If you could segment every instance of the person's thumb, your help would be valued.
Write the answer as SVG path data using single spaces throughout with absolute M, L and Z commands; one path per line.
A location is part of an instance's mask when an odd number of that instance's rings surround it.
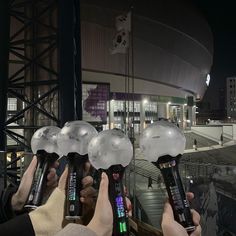
M 67 178 L 68 174 L 68 168 L 67 165 L 64 171 L 59 180 L 58 187 L 60 190 L 65 191 L 66 187 Z
M 101 176 L 101 180 L 99 190 L 97 201 L 97 202 L 101 203 L 107 201 L 109 201 L 108 190 L 109 181 L 108 178 L 107 174 L 104 171 Z
M 162 221 L 164 221 L 173 220 L 174 218 L 174 216 L 172 208 L 168 200 L 167 200 L 164 205 L 164 208 L 162 217 Z
M 37 162 L 37 157 L 35 156 L 33 156 L 33 158 L 25 172 L 25 175 L 30 176 L 34 176 L 35 170 L 36 170 Z

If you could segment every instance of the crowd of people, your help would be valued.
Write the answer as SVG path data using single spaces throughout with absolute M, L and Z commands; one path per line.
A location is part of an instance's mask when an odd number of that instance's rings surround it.
M 58 162 L 55 162 L 48 172 L 47 179 L 47 190 L 45 194 L 50 197 L 45 197 L 45 204 L 30 212 L 24 212 L 24 206 L 28 197 L 34 176 L 38 158 L 34 157 L 24 174 L 18 188 L 10 187 L 1 190 L 0 195 L 0 229 L 1 235 L 8 236 L 20 235 L 29 236 L 50 236 L 54 235 L 59 236 L 71 235 L 92 236 L 111 236 L 113 229 L 113 213 L 108 194 L 108 189 L 109 181 L 107 175 L 103 172 L 101 176 L 100 186 L 98 192 L 93 186 L 93 179 L 89 174 L 90 165 L 88 164 L 85 171 L 88 174 L 82 179 L 83 188 L 80 193 L 81 197 L 80 200 L 83 204 L 85 209 L 84 216 L 75 223 L 68 223 L 64 218 L 64 208 L 66 193 L 66 186 L 68 171 L 68 167 L 65 168 L 63 173 L 58 180 L 56 169 L 58 166 Z M 167 200 L 164 206 L 161 227 L 164 236 L 188 236 L 187 230 L 175 221 L 173 212 L 170 204 Z M 190 234 L 192 236 L 201 236 L 200 215 L 194 210 L 192 210 L 193 221 L 196 227 L 195 231 Z M 192 193 L 188 193 L 187 197 L 190 201 L 194 197 Z M 131 214 L 130 200 L 127 201 L 130 216 Z

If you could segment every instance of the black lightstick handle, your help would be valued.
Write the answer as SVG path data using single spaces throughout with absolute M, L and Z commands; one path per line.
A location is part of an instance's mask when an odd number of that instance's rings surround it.
M 128 218 L 128 214 L 126 204 L 126 198 L 125 200 L 123 185 L 122 180 L 125 168 L 123 166 L 119 165 L 113 165 L 107 170 L 104 171 L 108 174 L 109 182 L 109 196 L 110 202 L 112 206 L 113 212 L 113 236 L 128 236 L 129 234 Z
M 37 157 L 37 161 L 36 172 L 35 170 L 33 181 L 26 205 L 24 207 L 29 210 L 32 210 L 36 208 L 42 204 L 43 196 L 46 186 L 48 170 L 50 166 L 58 157 L 58 155 L 54 153 L 50 154 L 43 150 L 39 150 L 36 155 Z
M 66 214 L 65 218 L 69 220 L 78 219 L 82 218 L 83 210 L 83 206 L 80 200 L 80 192 L 82 189 L 82 182 L 84 171 L 84 164 L 87 160 L 87 158 L 81 157 L 79 154 L 75 153 L 69 153 L 68 156 L 68 180 L 67 185 L 66 206 Z
M 189 203 L 186 197 L 186 195 L 183 187 L 178 168 L 178 162 L 176 159 L 172 158 L 171 160 L 160 163 L 160 161 L 158 164 L 162 174 L 165 183 L 169 198 L 170 203 L 172 207 L 174 214 L 175 220 L 181 224 L 187 231 L 189 233 L 193 232 L 195 229 L 195 227 L 192 219 L 192 215 L 190 209 Z

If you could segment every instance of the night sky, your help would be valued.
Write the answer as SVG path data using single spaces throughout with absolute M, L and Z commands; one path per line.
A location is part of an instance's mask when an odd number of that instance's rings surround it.
M 236 9 L 235 5 L 235 1 L 231 0 L 218 1 L 214 0 L 193 0 L 202 12 L 209 24 L 212 30 L 214 39 L 214 50 L 213 65 L 211 71 L 211 82 L 209 87 L 204 96 L 203 101 L 211 103 L 211 109 L 217 109 L 219 105 L 218 99 L 217 99 L 219 88 L 222 88 L 226 86 L 226 77 L 232 76 L 236 76 L 236 15 L 235 13 Z

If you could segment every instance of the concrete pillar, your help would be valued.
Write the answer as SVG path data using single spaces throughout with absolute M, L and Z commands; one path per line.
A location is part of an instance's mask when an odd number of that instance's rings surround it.
M 180 124 L 179 122 L 180 128 L 185 128 L 186 122 L 185 112 L 184 108 L 185 106 L 184 105 L 180 105 L 180 122 L 181 120 Z
M 140 102 L 140 133 L 142 133 L 146 126 L 145 119 L 145 103 L 142 99 Z
M 110 106 L 109 113 L 109 129 L 113 129 L 114 127 L 114 106 L 115 100 L 110 100 L 109 103 L 109 108 Z
M 193 120 L 192 116 L 193 116 L 192 106 L 188 106 L 187 108 L 188 112 L 188 117 L 187 118 L 189 121 L 187 125 L 190 129 L 191 128 L 193 123 L 192 124 Z
M 195 104 L 192 108 L 192 125 L 196 125 L 196 107 Z
M 157 114 L 158 118 L 168 118 L 167 115 L 167 104 L 165 103 L 158 103 L 157 108 Z

